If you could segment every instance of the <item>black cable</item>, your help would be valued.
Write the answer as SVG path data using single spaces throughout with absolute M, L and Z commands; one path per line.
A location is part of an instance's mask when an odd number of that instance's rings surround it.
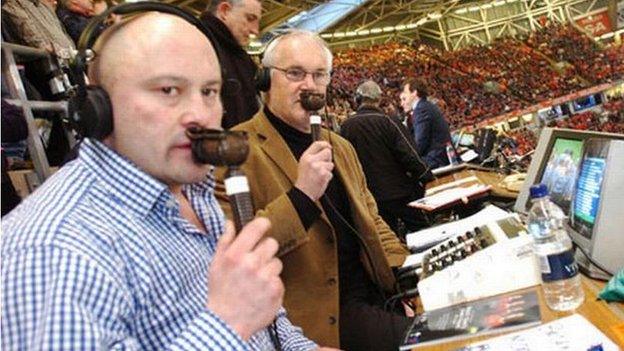
M 579 249 L 584 256 L 586 257 L 590 264 L 591 264 L 603 272 L 613 278 L 614 274 L 615 273 L 611 273 L 608 269 L 604 268 L 601 264 L 599 264 L 593 260 L 590 256 L 578 243 L 574 241 L 571 236 L 569 236 L 571 240 L 575 247 Z M 604 279 L 595 278 L 594 279 L 602 280 Z

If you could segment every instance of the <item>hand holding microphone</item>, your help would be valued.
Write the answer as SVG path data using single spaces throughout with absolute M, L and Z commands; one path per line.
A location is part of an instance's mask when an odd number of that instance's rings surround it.
M 235 229 L 229 222 L 226 231 L 219 241 L 210 269 L 209 280 L 210 289 L 207 307 L 233 327 L 245 341 L 252 335 L 273 322 L 273 327 L 267 329 L 276 350 L 281 351 L 281 342 L 277 333 L 275 318 L 284 296 L 284 286 L 280 276 L 283 264 L 276 256 L 279 246 L 276 240 L 265 237 L 271 223 L 265 218 L 253 219 L 254 215 L 253 205 L 246 176 L 240 167 L 250 152 L 245 132 L 238 132 L 198 128 L 190 128 L 186 133 L 192 143 L 193 159 L 198 163 L 227 166 L 225 186 L 232 207 Z M 229 301 L 237 301 L 234 308 Z
M 333 176 L 332 172 L 334 167 L 332 160 L 331 146 L 328 142 L 322 141 L 316 141 L 302 155 L 298 164 L 298 176 L 294 186 L 305 193 L 308 197 L 314 201 L 318 200 L 324 193 L 329 183 Z
M 302 155 L 299 161 L 298 168 L 298 177 L 295 183 L 295 187 L 305 193 L 308 197 L 314 201 L 318 200 L 324 193 L 333 175 L 332 173 L 334 166 L 332 159 L 331 145 L 327 142 L 319 141 L 321 138 L 321 129 L 322 117 L 316 113 L 325 105 L 325 95 L 321 93 L 317 93 L 307 90 L 300 92 L 300 101 L 303 108 L 312 113 L 310 117 L 310 128 L 313 143 Z
M 325 106 L 325 95 L 321 93 L 315 93 L 311 91 L 303 90 L 300 95 L 300 101 L 303 108 L 307 111 L 311 112 L 310 121 L 311 133 L 313 142 L 320 140 L 321 135 L 321 131 L 322 117 L 316 112 Z

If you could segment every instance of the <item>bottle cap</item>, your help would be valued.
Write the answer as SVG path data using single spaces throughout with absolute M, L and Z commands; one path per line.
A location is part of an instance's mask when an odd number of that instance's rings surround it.
M 548 195 L 548 190 L 545 184 L 535 184 L 530 187 L 530 197 L 533 198 L 540 198 Z

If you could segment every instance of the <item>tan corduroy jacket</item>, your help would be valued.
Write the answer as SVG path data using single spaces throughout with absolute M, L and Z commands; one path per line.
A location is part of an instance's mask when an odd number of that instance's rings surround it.
M 268 217 L 272 224 L 269 234 L 281 244 L 279 254 L 284 266 L 282 276 L 286 289 L 284 304 L 290 320 L 296 325 L 300 326 L 307 337 L 324 346 L 339 347 L 339 296 L 337 243 L 335 233 L 325 213 L 306 231 L 286 192 L 293 187 L 297 177 L 297 162 L 286 143 L 261 110 L 250 120 L 234 128 L 248 132 L 250 145 L 250 155 L 242 167 L 248 178 L 256 215 Z M 390 267 L 402 264 L 408 252 L 378 214 L 376 203 L 366 185 L 365 177 L 353 147 L 339 135 L 332 133 L 331 137 L 335 165 L 350 200 L 353 222 L 358 230 L 361 247 L 367 251 L 368 255 L 362 250 L 360 256 L 366 270 L 373 281 L 388 292 L 393 292 L 395 280 Z M 230 208 L 222 186 L 218 186 L 218 198 L 228 218 L 232 218 Z M 219 169 L 216 174 L 221 185 L 225 170 Z M 323 129 L 323 140 L 329 140 L 329 131 Z M 322 206 L 317 201 L 317 205 L 322 211 Z

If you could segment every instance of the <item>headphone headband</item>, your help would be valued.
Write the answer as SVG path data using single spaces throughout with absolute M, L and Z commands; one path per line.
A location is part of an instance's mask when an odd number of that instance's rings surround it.
M 126 15 L 135 13 L 152 11 L 171 14 L 182 18 L 193 25 L 205 35 L 210 41 L 214 48 L 217 42 L 211 31 L 197 18 L 187 11 L 169 4 L 152 1 L 143 1 L 145 2 L 127 3 L 120 4 L 109 8 L 99 15 L 90 20 L 88 24 L 83 31 L 78 41 L 77 47 L 79 52 L 83 52 L 92 47 L 97 39 L 99 35 L 96 35 L 97 29 L 111 14 Z
M 88 50 L 92 48 L 100 34 L 99 27 L 112 14 L 124 15 L 154 11 L 173 15 L 181 18 L 201 31 L 212 45 L 217 56 L 218 61 L 221 62 L 215 37 L 209 29 L 197 18 L 187 11 L 169 4 L 151 1 L 146 2 L 126 3 L 111 7 L 99 15 L 91 19 L 83 31 L 78 41 L 78 52 L 71 66 L 71 76 L 77 86 L 75 94 L 68 100 L 68 114 L 70 126 L 74 129 L 83 137 L 92 137 L 98 139 L 103 139 L 113 131 L 113 125 L 112 108 L 108 94 L 101 86 L 87 86 L 84 76 L 87 69 Z

